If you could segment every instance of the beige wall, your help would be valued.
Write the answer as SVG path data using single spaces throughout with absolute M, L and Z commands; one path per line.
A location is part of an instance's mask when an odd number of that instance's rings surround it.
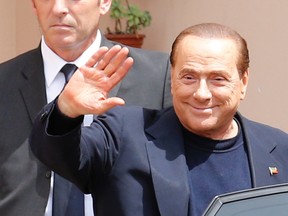
M 2 28 L 0 36 L 0 62 L 10 59 L 16 55 L 35 47 L 39 44 L 40 37 L 40 33 L 37 22 L 33 13 L 30 0 L 11 0 L 7 1 L 1 1 L 0 6 L 0 24 Z
M 36 17 L 33 12 L 31 4 L 31 0 L 14 0 L 17 1 L 16 8 L 15 8 L 17 16 L 16 17 L 16 33 L 17 31 L 16 38 L 16 54 L 21 53 L 30 49 L 38 46 L 40 41 L 40 36 L 41 36 Z
M 15 0 L 11 0 L 9 1 L 2 1 L 0 5 L 0 26 L 2 26 L 1 32 L 0 35 L 0 62 L 1 62 L 9 57 L 14 56 L 16 52 L 16 39 L 15 41 L 16 35 L 16 23 Z
M 148 35 L 144 44 L 144 48 L 169 52 L 172 43 L 174 39 L 181 30 L 188 26 L 202 22 L 217 22 L 231 26 L 235 29 L 247 39 L 250 50 L 251 61 L 250 76 L 250 82 L 247 96 L 240 108 L 241 112 L 250 118 L 274 126 L 279 127 L 288 132 L 288 127 L 286 110 L 288 106 L 286 83 L 288 79 L 288 72 L 286 72 L 288 65 L 288 46 L 287 42 L 288 34 L 287 24 L 288 16 L 287 10 L 288 6 L 288 1 L 284 0 L 251 0 L 247 1 L 239 0 L 217 0 L 215 1 L 205 0 L 131 0 L 131 2 L 137 2 L 152 13 L 152 26 L 151 26 L 142 31 Z M 1 62 L 17 54 L 34 47 L 39 43 L 40 34 L 36 22 L 35 18 L 30 7 L 30 0 L 18 0 L 16 5 L 16 0 L 2 1 L 0 9 L 1 15 L 0 23 L 2 27 L 2 31 L 0 35 L 0 45 L 1 49 L 0 58 Z M 109 16 L 104 16 L 100 27 L 104 32 L 107 23 L 110 23 Z

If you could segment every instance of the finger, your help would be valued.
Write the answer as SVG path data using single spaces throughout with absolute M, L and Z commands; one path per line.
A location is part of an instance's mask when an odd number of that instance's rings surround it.
M 85 66 L 89 67 L 93 67 L 98 63 L 96 62 L 100 61 L 103 57 L 108 51 L 109 50 L 108 47 L 100 47 L 94 55 L 90 57 L 88 61 L 86 62 Z
M 134 61 L 133 60 L 131 57 L 129 57 L 118 67 L 116 72 L 112 74 L 110 78 L 109 77 L 109 81 L 111 88 L 111 89 L 116 85 L 124 78 L 131 68 L 133 64 Z M 110 89 L 107 90 L 110 91 Z
M 104 70 L 104 74 L 109 77 L 114 73 L 115 73 L 120 66 L 126 61 L 129 51 L 130 50 L 126 47 L 123 47 L 110 62 L 105 68 Z
M 120 45 L 116 45 L 111 48 L 110 48 L 108 52 L 103 55 L 102 59 L 99 61 L 96 67 L 100 70 L 104 70 L 106 67 L 111 61 L 121 50 L 122 49 Z

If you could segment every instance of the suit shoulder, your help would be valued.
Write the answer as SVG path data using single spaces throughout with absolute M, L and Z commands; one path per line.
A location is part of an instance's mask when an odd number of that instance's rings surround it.
M 34 68 L 38 63 L 43 64 L 41 52 L 40 48 L 37 48 L 26 52 L 19 55 L 0 64 L 0 76 L 3 77 L 9 76 L 13 76 L 13 74 L 17 73 L 22 70 L 25 70 L 25 67 L 28 66 Z
M 238 115 L 237 119 L 241 121 L 245 131 L 249 132 L 254 134 L 254 136 L 258 136 L 262 138 L 267 137 L 267 139 L 283 139 L 287 141 L 288 144 L 288 134 L 282 130 L 278 128 L 262 123 L 251 120 L 244 117 L 239 114 Z
M 151 60 L 166 61 L 170 60 L 169 59 L 169 54 L 164 52 L 148 50 L 136 48 L 131 47 L 127 47 L 129 48 L 129 55 L 135 59 L 143 59 L 147 58 Z
M 127 47 L 129 50 L 129 56 L 134 57 L 132 58 L 137 58 L 141 59 L 142 56 L 147 57 L 153 59 L 156 57 L 160 59 L 163 58 L 163 60 L 168 60 L 169 58 L 169 54 L 164 52 L 159 51 L 149 50 L 141 48 L 137 48 L 129 46 L 127 46 L 117 42 L 109 40 L 102 34 L 102 38 L 101 45 L 106 46 L 110 48 L 114 45 L 118 44 L 118 45 Z
M 120 116 L 124 116 L 129 118 L 129 116 L 133 116 L 142 115 L 143 113 L 147 113 L 149 115 L 154 115 L 160 112 L 158 111 L 160 110 L 144 108 L 140 106 L 132 105 L 128 105 L 126 106 L 117 106 L 108 111 L 107 110 L 107 114 L 111 115 Z
M 36 74 L 36 78 L 37 77 L 41 76 L 42 73 L 38 73 L 39 69 L 43 68 L 43 64 L 42 55 L 40 49 L 34 49 L 19 55 L 7 61 L 0 64 L 0 83 L 1 89 L 13 88 L 13 86 L 17 86 L 19 83 L 26 79 L 33 74 Z
M 134 122 L 132 123 L 137 123 L 144 122 L 148 123 L 154 121 L 157 117 L 161 111 L 155 109 L 151 109 L 145 108 L 138 106 L 118 106 L 108 111 L 103 115 L 101 115 L 105 117 L 103 118 L 113 118 L 113 121 L 116 121 L 121 122 L 127 124 Z
M 35 56 L 41 56 L 41 53 L 40 48 L 36 48 L 36 49 L 31 50 L 24 53 L 20 54 L 19 55 L 8 60 L 0 64 L 0 67 L 6 67 L 4 66 L 14 65 L 20 63 L 22 63 L 28 60 L 31 60 L 31 58 L 35 59 Z
M 161 120 L 161 121 L 164 119 L 170 118 L 169 116 L 173 115 L 173 107 L 169 107 L 164 109 L 159 110 L 157 109 L 153 109 L 145 108 L 137 106 L 127 106 L 125 109 L 125 118 L 132 118 L 135 120 L 136 118 L 136 122 L 143 122 L 146 128 Z

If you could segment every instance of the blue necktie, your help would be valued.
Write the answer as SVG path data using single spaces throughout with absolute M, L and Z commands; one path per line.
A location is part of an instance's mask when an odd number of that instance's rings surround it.
M 77 66 L 73 64 L 68 63 L 66 64 L 61 68 L 60 72 L 62 72 L 64 74 L 66 83 L 66 85 L 74 73 L 78 68 Z
M 52 214 L 54 216 L 84 216 L 84 194 L 73 184 L 55 173 L 54 174 L 53 199 Z M 77 68 L 78 67 L 73 64 L 65 64 L 61 70 L 64 73 L 66 82 L 67 83 L 77 69 Z

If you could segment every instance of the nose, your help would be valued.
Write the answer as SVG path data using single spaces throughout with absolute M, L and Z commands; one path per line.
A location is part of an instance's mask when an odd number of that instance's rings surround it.
M 61 15 L 66 14 L 69 12 L 67 0 L 54 0 L 54 4 L 53 9 L 54 13 L 59 14 Z
M 211 99 L 212 95 L 211 91 L 210 90 L 208 84 L 207 86 L 207 81 L 203 79 L 199 81 L 199 84 L 196 90 L 193 95 L 196 100 L 203 101 L 207 101 L 205 100 Z

